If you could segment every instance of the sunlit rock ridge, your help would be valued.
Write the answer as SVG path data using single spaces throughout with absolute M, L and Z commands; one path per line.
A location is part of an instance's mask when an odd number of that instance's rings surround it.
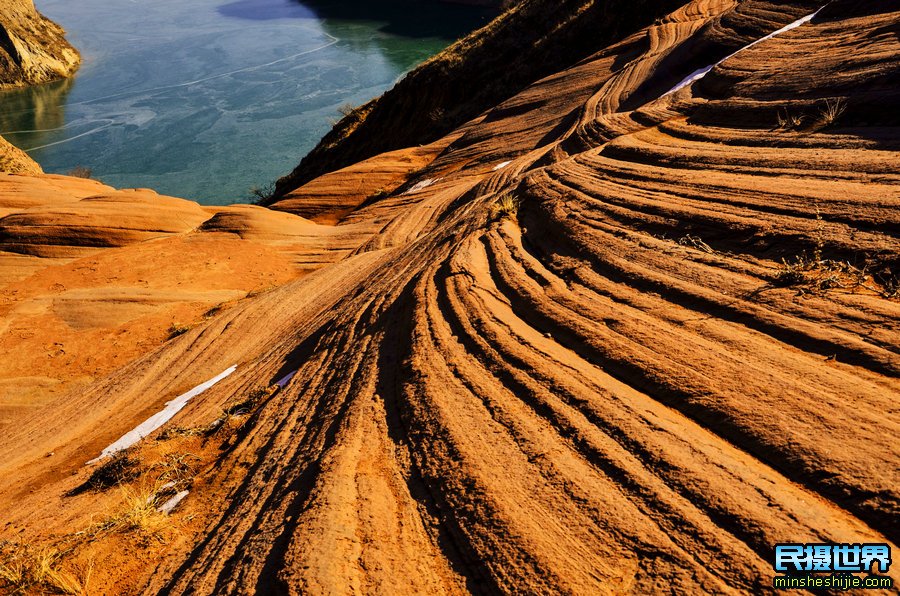
M 48 82 L 71 75 L 80 65 L 80 54 L 65 40 L 65 32 L 60 26 L 43 16 L 36 10 L 32 0 L 0 0 L 0 89 Z

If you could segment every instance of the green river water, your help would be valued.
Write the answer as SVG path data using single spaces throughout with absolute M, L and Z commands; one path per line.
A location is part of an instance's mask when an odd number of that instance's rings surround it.
M 408 70 L 487 21 L 495 14 L 488 10 L 421 0 L 342 1 L 248 0 L 155 0 L 37 0 L 38 9 L 67 28 L 69 40 L 81 51 L 85 62 L 75 78 L 39 87 L 0 94 L 0 135 L 27 151 L 47 172 L 65 173 L 78 166 L 90 168 L 94 176 L 115 187 L 151 187 L 159 192 L 215 204 L 248 201 L 250 187 L 261 186 L 290 171 L 328 130 L 342 105 L 362 103 L 389 88 Z

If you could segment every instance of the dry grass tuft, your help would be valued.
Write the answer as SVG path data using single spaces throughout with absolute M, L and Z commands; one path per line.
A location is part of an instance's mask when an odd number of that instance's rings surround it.
M 824 231 L 825 223 L 817 208 L 816 217 L 818 224 L 814 236 L 814 247 L 811 253 L 804 251 L 791 259 L 783 259 L 773 282 L 776 287 L 797 287 L 801 294 L 811 293 L 820 295 L 835 289 L 842 289 L 850 292 L 863 289 L 887 299 L 897 298 L 900 294 L 900 280 L 884 263 L 870 262 L 858 266 L 844 260 L 829 259 L 824 257 L 826 246 Z M 874 276 L 869 272 L 872 265 L 877 272 Z
M 337 108 L 338 113 L 344 117 L 346 117 L 353 113 L 357 108 L 351 103 L 348 102 L 343 104 Z
M 90 582 L 93 571 L 93 559 L 89 559 L 87 563 L 73 564 L 67 568 L 63 566 L 64 554 L 53 548 L 45 548 L 38 551 L 28 547 L 19 547 L 8 552 L 4 552 L 0 558 L 0 586 L 5 594 L 61 594 L 81 596 L 86 595 L 90 592 Z
M 157 476 L 157 481 L 165 485 L 171 484 L 175 487 L 181 487 L 190 485 L 197 472 L 197 465 L 201 460 L 201 458 L 191 453 L 172 453 L 166 455 L 161 461 L 151 466 L 151 470 L 156 470 L 159 472 Z
M 687 234 L 678 240 L 678 244 L 682 246 L 688 246 L 709 254 L 714 254 L 717 252 L 699 237 Z
M 495 201 L 491 207 L 491 217 L 495 220 L 500 220 L 506 218 L 514 220 L 517 218 L 519 208 L 521 204 L 520 200 L 508 193 L 504 193 Z
M 176 494 L 191 487 L 196 476 L 201 458 L 191 453 L 169 453 L 164 455 L 157 461 L 143 468 L 140 481 L 129 483 L 118 483 L 120 502 L 109 515 L 82 531 L 72 535 L 78 543 L 87 540 L 93 540 L 112 533 L 124 533 L 133 535 L 136 540 L 145 544 L 151 540 L 165 543 L 168 531 L 172 528 L 171 517 L 159 510 L 160 505 Z
M 832 99 L 826 99 L 824 107 L 819 111 L 819 123 L 824 126 L 829 126 L 835 123 L 846 110 L 847 106 L 846 100 L 843 98 L 836 98 Z
M 791 114 L 786 107 L 783 112 L 779 109 L 777 116 L 777 128 L 781 130 L 799 130 L 807 118 L 804 114 Z
M 868 273 L 868 267 L 859 268 L 846 261 L 840 261 L 828 259 L 817 259 L 804 253 L 789 261 L 784 258 L 775 279 L 775 285 L 782 287 L 797 287 L 801 289 L 801 294 L 806 293 L 822 294 L 830 290 L 837 289 L 852 291 L 863 288 L 886 298 L 891 298 L 889 291 L 875 287 L 871 284 L 872 278 Z
M 28 582 L 28 570 L 24 560 L 20 557 L 15 555 L 10 555 L 0 561 L 0 587 L 11 590 L 11 594 L 24 593 L 24 591 L 18 591 L 27 588 Z
M 228 402 L 223 409 L 222 414 L 215 420 L 207 426 L 204 432 L 206 436 L 224 435 L 226 444 L 238 432 L 245 428 L 251 418 L 247 417 L 254 412 L 264 401 L 276 393 L 280 388 L 276 385 L 265 387 L 257 387 L 241 398 Z
M 78 595 L 87 593 L 87 586 L 92 568 L 87 573 L 86 577 L 79 578 L 76 574 L 61 567 L 61 554 L 53 549 L 47 549 L 38 554 L 35 560 L 35 566 L 31 569 L 37 584 L 54 589 L 60 593 Z
M 160 542 L 164 542 L 164 530 L 168 528 L 171 523 L 167 515 L 158 511 L 159 506 L 164 492 L 163 484 L 158 482 L 153 484 L 143 483 L 138 486 L 121 485 L 120 489 L 121 493 L 121 504 L 117 511 L 85 532 L 89 536 L 93 537 L 112 532 L 137 532 L 141 537 L 154 539 Z
M 805 251 L 789 260 L 783 258 L 773 284 L 780 287 L 797 287 L 801 294 L 810 293 L 821 294 L 834 289 L 842 289 L 850 291 L 865 289 L 888 299 L 895 298 L 900 292 L 900 280 L 890 273 L 890 269 L 882 266 L 878 267 L 879 273 L 874 278 L 869 272 L 869 265 L 865 264 L 859 267 L 847 261 L 828 259 L 823 256 L 826 248 L 825 223 L 817 206 L 816 211 L 817 226 L 813 236 L 814 246 L 811 253 Z

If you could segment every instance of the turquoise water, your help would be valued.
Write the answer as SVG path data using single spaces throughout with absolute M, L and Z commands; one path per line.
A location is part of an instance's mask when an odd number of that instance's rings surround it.
M 491 11 L 424 0 L 347 0 L 298 2 L 291 0 L 158 0 L 152 3 L 129 0 L 37 0 L 38 9 L 67 28 L 70 41 L 80 49 L 85 61 L 76 78 L 31 89 L 0 94 L 0 134 L 29 153 L 47 172 L 64 173 L 78 166 L 90 168 L 94 176 L 116 187 L 144 187 L 210 204 L 247 201 L 251 187 L 264 185 L 289 172 L 329 129 L 344 104 L 360 104 L 382 93 L 411 68 L 490 19 Z

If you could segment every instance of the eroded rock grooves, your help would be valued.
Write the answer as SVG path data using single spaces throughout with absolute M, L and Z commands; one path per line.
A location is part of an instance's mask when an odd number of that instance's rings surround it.
M 66 532 L 91 515 L 97 496 L 60 497 L 85 479 L 70 472 L 170 397 L 238 361 L 238 371 L 190 403 L 175 420 L 182 428 L 208 423 L 230 400 L 298 371 L 282 390 L 267 395 L 234 439 L 210 457 L 176 515 L 198 520 L 126 580 L 115 569 L 97 572 L 119 590 L 150 593 L 754 593 L 771 591 L 771 547 L 778 542 L 898 542 L 900 302 L 896 299 L 900 224 L 899 123 L 896 109 L 900 82 L 900 11 L 892 2 L 835 0 L 810 22 L 735 55 L 691 87 L 660 97 L 690 73 L 822 7 L 820 2 L 695 0 L 645 29 L 530 87 L 435 145 L 372 163 L 384 192 L 361 192 L 363 163 L 346 173 L 348 200 L 335 209 L 320 204 L 322 195 L 340 195 L 340 172 L 321 178 L 282 206 L 338 225 L 308 224 L 309 236 L 353 230 L 310 274 L 232 307 L 178 338 L 23 420 L 0 443 L 0 499 L 20 505 L 5 516 L 6 533 Z M 806 269 L 788 268 L 803 254 L 816 262 Z M 228 214 L 206 224 L 229 230 Z M 309 240 L 308 255 L 323 254 L 323 245 Z M 841 110 L 830 118 L 827 107 L 841 98 Z M 47 516 L 48 502 L 67 513 Z M 406 194 L 426 178 L 436 183 Z

